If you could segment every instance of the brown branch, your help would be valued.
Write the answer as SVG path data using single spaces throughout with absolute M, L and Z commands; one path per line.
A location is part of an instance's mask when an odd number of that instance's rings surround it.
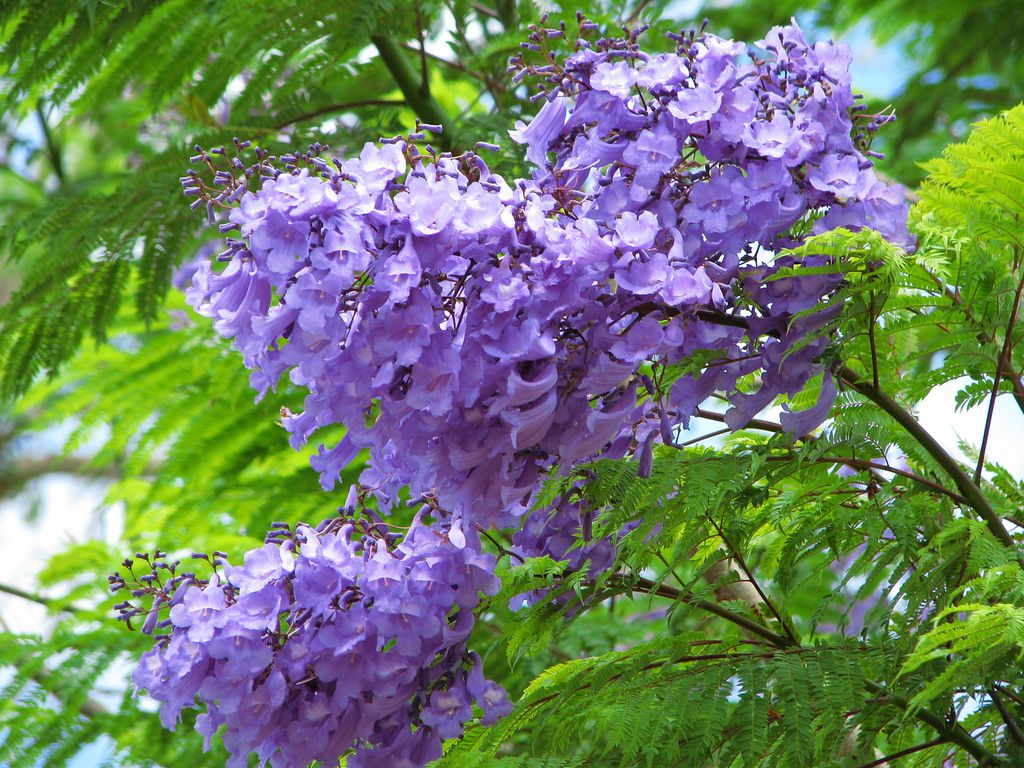
M 998 693 L 997 686 L 993 685 L 990 689 L 990 696 L 1004 722 L 1011 737 L 1019 746 L 1024 746 L 1024 733 L 1016 719 L 1002 700 Z
M 642 12 L 650 2 L 652 0 L 640 0 L 634 8 L 629 17 L 624 23 L 627 26 L 634 26 L 638 21 Z
M 799 646 L 794 641 L 767 628 L 755 621 L 728 609 L 714 602 L 702 599 L 669 586 L 641 577 L 618 579 L 618 583 L 630 588 L 639 586 L 641 590 L 633 590 L 672 599 L 688 604 L 718 616 L 766 640 L 779 649 L 790 648 Z
M 91 457 L 45 455 L 47 456 L 27 457 L 11 462 L 0 474 L 0 479 L 32 479 L 51 474 L 69 474 L 100 478 L 111 478 L 120 479 L 123 475 L 116 467 L 95 464 Z M 149 476 L 158 474 L 162 467 L 162 462 L 155 461 L 147 464 L 141 474 Z
M 889 472 L 913 481 L 950 498 L 963 506 L 968 503 L 965 497 L 940 484 L 912 472 L 888 465 L 849 457 L 818 457 L 814 463 L 837 464 L 844 465 L 871 472 Z M 768 461 L 789 460 L 784 457 L 770 457 Z
M 407 102 L 403 99 L 364 99 L 341 103 L 328 105 L 313 111 L 305 113 L 274 125 L 275 130 L 282 129 L 290 125 L 331 113 L 349 111 L 363 107 L 378 106 L 404 106 Z
M 960 465 L 922 426 L 913 415 L 894 400 L 868 382 L 862 380 L 858 374 L 850 368 L 843 366 L 837 371 L 841 380 L 854 390 L 877 405 L 905 429 L 950 476 L 967 502 L 983 520 L 996 539 L 1016 554 L 1015 543 L 1002 523 L 1001 519 L 982 492 Z
M 795 635 L 792 629 L 769 599 L 754 576 L 738 548 L 727 538 L 723 530 L 714 519 L 708 510 L 705 511 L 706 516 L 733 559 L 739 566 L 747 581 L 757 593 L 760 599 L 776 619 L 788 638 L 795 644 L 799 645 L 799 640 Z
M 504 85 L 498 82 L 485 71 L 481 70 L 479 75 L 483 81 L 486 90 L 490 95 L 495 104 L 499 103 L 497 92 L 507 90 Z M 476 53 L 461 24 L 456 19 L 456 23 L 452 31 L 457 40 L 465 49 L 471 59 L 476 58 Z M 494 18 L 501 18 L 496 12 Z M 480 8 L 476 9 L 480 12 Z
M 815 463 L 831 463 L 844 464 L 869 471 L 877 477 L 877 472 L 885 471 L 913 480 L 962 504 L 969 504 L 965 497 L 938 483 L 909 471 L 865 460 L 843 457 L 820 457 Z M 785 431 L 780 424 L 754 418 L 744 428 L 771 432 L 781 434 Z M 724 414 L 699 408 L 694 415 L 708 420 L 724 423 Z M 731 430 L 721 430 L 682 444 L 684 446 Z M 768 461 L 789 461 L 786 457 L 769 457 Z M 802 438 L 804 440 L 814 439 L 809 435 Z
M 1019 705 L 1024 706 L 1024 698 L 1019 696 L 1011 690 L 999 684 L 995 684 L 993 687 L 1000 693 L 1014 701 Z
M 939 737 L 930 741 L 891 754 L 862 765 L 860 768 L 876 768 L 880 766 L 886 765 L 890 762 L 933 747 L 946 743 L 945 739 Z
M 990 431 L 994 416 L 994 411 L 1004 367 L 1008 368 L 1011 362 L 1012 340 L 1013 331 L 1017 321 L 1022 292 L 1024 288 L 1024 270 L 1017 286 L 1010 316 L 999 358 L 997 362 L 992 391 L 990 395 L 983 435 L 979 451 L 979 456 L 973 480 L 976 484 L 980 483 Z
M 450 60 L 429 51 L 422 51 L 422 55 L 425 55 L 429 59 L 443 65 L 464 73 L 471 74 L 469 68 L 459 62 Z M 417 47 L 403 42 L 399 47 L 415 55 L 421 55 L 421 50 Z
M 949 723 L 941 717 L 927 709 L 919 708 L 914 711 L 914 716 L 921 721 L 936 730 L 945 741 L 959 746 L 978 760 L 980 765 L 999 765 L 998 758 L 973 737 L 960 723 Z M 864 684 L 873 694 L 886 696 L 893 705 L 911 712 L 910 702 L 904 697 L 892 693 L 879 684 L 869 680 Z
M 754 429 L 781 434 L 785 432 L 784 428 L 779 424 L 764 420 L 756 419 L 752 419 L 742 428 L 747 429 Z M 697 417 L 721 423 L 725 423 L 725 415 L 721 413 L 710 411 L 706 409 L 698 408 L 694 414 Z
M 675 447 L 684 448 L 699 443 L 699 442 L 726 434 L 731 433 L 733 429 L 726 427 L 691 439 L 681 443 L 677 443 Z
M 0 592 L 48 607 L 52 607 L 55 602 L 52 598 L 48 598 L 4 583 L 0 583 Z M 69 605 L 67 606 L 61 606 L 60 609 L 69 613 L 76 613 L 78 609 Z
M 478 2 L 472 2 L 472 8 L 480 14 L 497 20 L 502 21 L 500 14 L 495 10 Z
M 620 578 L 619 583 L 629 589 L 631 585 L 642 588 L 638 591 L 678 600 L 719 616 L 750 632 L 759 636 L 781 650 L 799 649 L 803 647 L 791 640 L 741 615 L 712 602 L 692 596 L 668 586 L 643 578 L 628 579 Z M 976 740 L 961 725 L 948 723 L 941 717 L 927 709 L 919 708 L 914 711 L 914 717 L 933 728 L 941 736 L 941 741 L 955 744 L 977 759 L 981 765 L 997 765 L 997 758 L 986 747 Z M 864 686 L 873 694 L 886 696 L 892 704 L 908 712 L 912 710 L 908 699 L 892 693 L 879 683 L 867 679 Z

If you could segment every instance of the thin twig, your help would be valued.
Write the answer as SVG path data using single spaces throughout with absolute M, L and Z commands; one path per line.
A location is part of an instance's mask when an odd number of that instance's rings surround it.
M 639 19 L 642 12 L 650 2 L 650 0 L 640 0 L 633 10 L 629 18 L 624 22 L 626 26 L 633 26 Z
M 914 716 L 937 731 L 944 741 L 960 746 L 978 761 L 980 765 L 990 766 L 999 764 L 998 758 L 979 742 L 959 723 L 949 723 L 944 719 L 928 709 L 921 708 L 914 711 Z M 907 711 L 911 711 L 910 701 L 904 697 L 900 696 L 889 691 L 883 686 L 871 680 L 866 680 L 865 687 L 873 694 L 886 696 L 891 704 Z
M 726 427 L 677 444 L 674 447 L 687 447 L 708 439 L 726 434 L 732 432 L 731 428 Z
M 1008 732 L 1016 743 L 1021 746 L 1024 746 L 1024 733 L 1016 719 L 998 694 L 997 688 L 994 684 L 990 689 L 990 696 L 1007 727 Z
M 741 615 L 712 602 L 698 598 L 644 578 L 624 579 L 619 580 L 623 585 L 629 587 L 630 583 L 642 589 L 638 591 L 678 600 L 714 614 L 766 640 L 781 650 L 803 648 L 799 644 Z M 958 723 L 950 724 L 927 708 L 914 709 L 914 717 L 933 728 L 940 736 L 942 741 L 957 745 L 984 765 L 997 765 L 997 758 Z M 894 706 L 909 712 L 911 708 L 909 700 L 891 692 L 878 683 L 867 679 L 865 686 L 873 695 L 885 695 Z
M 804 646 L 788 637 L 779 634 L 755 621 L 718 604 L 646 578 L 624 574 L 611 577 L 609 582 L 628 591 L 664 597 L 690 605 L 718 616 L 763 639 L 779 650 L 807 650 Z M 984 765 L 998 765 L 998 759 L 957 722 L 950 723 L 926 708 L 913 709 L 913 716 L 938 732 L 942 741 L 957 745 Z M 895 706 L 908 712 L 912 711 L 909 700 L 891 692 L 877 682 L 866 680 L 864 685 L 873 695 L 886 697 Z
M 982 323 L 978 322 L 974 317 L 969 304 L 964 304 L 961 296 L 956 290 L 944 284 L 938 276 L 932 275 L 933 280 L 943 293 L 945 297 L 962 310 L 966 318 L 976 326 L 983 327 Z M 1013 397 L 1022 413 L 1024 413 L 1024 378 L 1007 362 L 1003 369 L 1005 376 L 1010 379 L 1013 390 Z M 991 342 L 994 338 L 986 330 L 982 330 L 978 337 L 985 343 Z M 948 328 L 938 324 L 937 326 L 949 333 Z
M 276 124 L 274 128 L 278 130 L 297 123 L 331 113 L 348 111 L 364 107 L 377 106 L 404 106 L 407 102 L 403 99 L 365 99 L 329 105 L 323 107 Z
M 52 598 L 48 598 L 4 583 L 0 583 L 0 593 L 4 593 L 32 602 L 48 607 L 52 606 L 55 602 Z M 78 609 L 69 605 L 67 606 L 61 606 L 60 609 L 69 613 L 77 613 Z
M 863 765 L 859 768 L 876 768 L 903 757 L 946 743 L 945 738 L 939 737 L 929 741 L 891 754 L 877 759 Z
M 968 500 L 963 496 L 935 482 L 909 471 L 864 460 L 842 457 L 823 457 L 815 460 L 819 463 L 832 463 L 845 464 L 872 472 L 886 471 L 908 478 L 947 496 L 961 504 L 968 504 Z M 753 419 L 743 428 L 748 429 L 756 429 L 781 434 L 785 432 L 784 428 L 779 424 L 759 419 Z M 695 416 L 709 420 L 724 423 L 725 418 L 724 414 L 699 408 L 695 412 Z M 680 448 L 709 437 L 731 431 L 731 428 L 714 432 L 683 444 Z M 769 457 L 768 461 L 789 461 L 788 457 Z M 814 439 L 809 435 L 802 438 L 804 440 Z
M 1024 707 L 1024 699 L 1011 690 L 999 684 L 992 685 L 997 691 L 1018 704 Z
M 1024 291 L 1024 269 L 1017 286 L 1010 316 L 999 358 L 997 362 L 992 391 L 990 395 L 983 435 L 979 451 L 979 456 L 974 478 L 976 484 L 980 483 L 990 431 L 994 416 L 995 405 L 1004 368 L 1009 366 L 1011 360 L 1012 342 L 1013 331 L 1017 320 L 1022 291 Z
M 415 7 L 417 22 L 417 32 L 419 47 L 421 89 L 428 94 L 430 93 L 429 70 L 426 54 L 425 38 L 423 18 L 420 4 L 417 0 Z
M 775 632 L 755 621 L 711 601 L 705 600 L 663 584 L 641 577 L 629 579 L 619 579 L 620 583 L 640 587 L 639 591 L 683 602 L 720 617 L 768 641 L 778 648 L 790 648 L 800 645 L 789 638 Z
M 754 429 L 781 434 L 785 432 L 784 428 L 779 424 L 764 420 L 758 419 L 752 419 L 742 428 L 747 429 Z M 725 415 L 721 413 L 699 408 L 693 414 L 698 417 L 721 423 L 725 423 Z
M 497 11 L 478 2 L 473 2 L 472 5 L 473 9 L 482 15 L 501 21 L 501 17 Z
M 13 487 L 19 487 L 32 480 L 49 475 L 64 474 L 93 478 L 113 477 L 121 480 L 123 475 L 117 468 L 107 465 L 98 465 L 90 457 L 43 455 L 17 459 L 9 463 L 7 467 L 0 469 L 0 496 Z M 152 461 L 137 474 L 145 476 L 152 476 L 160 473 L 162 462 Z
M 471 74 L 469 68 L 459 62 L 450 60 L 429 51 L 421 51 L 430 60 L 464 73 Z M 400 47 L 407 51 L 416 55 L 420 55 L 421 49 L 415 46 L 403 42 Z
M 912 472 L 888 465 L 849 457 L 820 457 L 815 459 L 815 463 L 837 464 L 849 466 L 853 468 L 874 472 L 888 472 L 906 478 L 948 497 L 962 505 L 968 504 L 967 498 L 944 486 Z M 788 460 L 788 457 L 779 457 L 779 460 Z M 776 460 L 773 456 L 768 460 Z
M 851 388 L 877 405 L 903 427 L 950 476 L 968 503 L 983 520 L 997 540 L 1012 551 L 1017 553 L 1016 545 L 1004 526 L 1001 519 L 982 492 L 960 465 L 917 420 L 912 414 L 883 392 L 864 380 L 850 368 L 843 366 L 838 371 L 840 378 Z M 1024 562 L 1024 558 L 1017 554 L 1018 559 Z
M 63 166 L 62 155 L 60 148 L 55 141 L 48 123 L 47 117 L 44 111 L 41 100 L 36 107 L 36 113 L 44 139 L 48 160 L 60 186 L 63 186 L 65 182 L 65 175 Z
M 525 558 L 519 554 L 509 549 L 496 540 L 486 529 L 479 524 L 476 524 L 478 531 L 493 544 L 502 555 L 507 555 L 511 558 L 516 558 L 522 563 L 526 562 Z
M 874 291 L 869 292 L 869 305 L 868 334 L 872 367 L 872 375 L 874 387 L 880 390 L 879 370 L 875 334 L 875 322 Z
M 452 31 L 457 40 L 465 49 L 470 60 L 476 59 L 476 53 L 471 43 L 466 35 L 463 27 L 459 21 L 459 17 L 454 12 L 454 8 L 452 8 L 453 16 L 455 16 L 456 22 Z M 496 105 L 498 102 L 498 98 L 496 90 L 506 90 L 502 85 L 498 83 L 484 71 L 480 71 L 480 75 L 484 83 L 485 88 L 493 100 Z M 494 18 L 499 18 L 496 14 Z
M 738 548 L 727 538 L 723 530 L 714 519 L 709 510 L 705 510 L 705 515 L 732 557 L 746 576 L 747 580 L 753 587 L 758 594 L 761 600 L 776 619 L 785 632 L 786 636 L 795 644 L 799 644 L 799 640 L 794 634 L 792 629 L 784 619 L 758 583 Z

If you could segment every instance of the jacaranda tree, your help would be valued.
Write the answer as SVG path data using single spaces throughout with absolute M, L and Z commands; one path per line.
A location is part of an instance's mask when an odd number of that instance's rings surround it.
M 1019 512 L 1024 486 L 988 443 L 1000 398 L 1024 413 L 1024 355 L 1015 345 L 1024 276 L 1024 107 L 990 120 L 927 166 L 927 180 L 912 194 L 877 171 L 872 142 L 895 118 L 854 92 L 848 47 L 808 39 L 795 22 L 745 44 L 672 21 L 644 2 L 617 20 L 597 7 L 543 14 L 516 4 L 326 7 L 169 2 L 118 7 L 42 3 L 7 10 L 8 92 L 35 105 L 52 175 L 36 196 L 16 196 L 5 239 L 21 283 L 0 313 L 12 435 L 73 420 L 67 453 L 90 436 L 101 445 L 87 467 L 113 473 L 110 496 L 126 509 L 121 542 L 79 544 L 53 560 L 41 575 L 53 598 L 16 589 L 62 616 L 49 637 L 7 634 L 0 659 L 12 669 L 0 713 L 0 756 L 12 765 L 62 764 L 99 737 L 116 765 L 437 766 L 1012 766 L 1024 761 L 1024 526 Z M 101 117 L 137 92 L 147 105 L 124 177 L 73 177 L 51 120 L 102 144 L 139 116 Z M 943 446 L 914 416 L 915 405 L 949 381 L 985 423 L 980 445 Z M 95 698 L 100 676 L 123 686 L 119 706 Z M 427 49 L 449 34 L 452 59 Z M 135 291 L 135 310 L 118 309 L 124 292 Z M 86 332 L 107 343 L 78 349 Z M 130 662 L 130 682 L 109 669 Z

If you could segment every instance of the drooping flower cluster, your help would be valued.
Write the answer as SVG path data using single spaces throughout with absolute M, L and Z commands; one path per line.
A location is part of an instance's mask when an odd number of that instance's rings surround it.
M 879 181 L 871 167 L 867 139 L 887 118 L 862 115 L 850 88 L 847 50 L 830 44 L 808 45 L 797 27 L 776 28 L 742 60 L 745 46 L 706 34 L 676 35 L 674 52 L 647 55 L 636 34 L 589 40 L 593 25 L 581 19 L 580 34 L 567 58 L 548 51 L 566 29 L 534 30 L 513 70 L 540 83 L 538 115 L 512 132 L 536 170 L 510 184 L 472 150 L 457 156 L 419 149 L 415 136 L 368 145 L 350 161 L 326 157 L 326 147 L 275 159 L 257 147 L 251 166 L 221 150 L 195 156 L 213 179 L 193 170 L 182 181 L 196 208 L 229 208 L 224 268 L 200 264 L 188 300 L 242 351 L 255 388 L 263 394 L 285 375 L 308 392 L 302 412 L 283 419 L 297 448 L 328 426 L 344 425 L 345 437 L 312 460 L 327 491 L 363 449 L 370 457 L 360 480 L 386 514 L 405 489 L 429 496 L 443 513 L 431 528 L 418 523 L 400 545 L 381 537 L 359 538 L 333 522 L 248 554 L 244 565 L 204 584 L 187 581 L 173 599 L 169 636 L 147 657 L 136 681 L 163 702 L 168 724 L 199 695 L 207 734 L 227 723 L 226 743 L 239 760 L 249 750 L 288 766 L 357 749 L 349 765 L 422 765 L 438 753 L 440 739 L 459 734 L 475 699 L 491 717 L 506 705 L 465 646 L 477 592 L 494 593 L 491 560 L 480 552 L 476 528 L 519 526 L 544 478 L 596 457 L 635 457 L 648 472 L 655 442 L 670 444 L 709 394 L 721 392 L 730 404 L 726 423 L 737 430 L 779 396 L 793 396 L 819 375 L 822 393 L 814 408 L 782 414 L 783 427 L 799 437 L 823 423 L 836 393 L 827 360 L 828 326 L 839 307 L 823 307 L 843 282 L 822 257 L 777 256 L 812 232 L 872 226 L 897 243 L 908 244 L 902 191 Z M 605 569 L 615 561 L 612 541 L 590 539 L 587 507 L 566 495 L 554 508 L 532 512 L 514 541 L 520 553 L 565 558 L 573 568 Z M 227 653 L 233 643 L 253 649 L 249 662 Z M 816 268 L 776 280 L 780 268 Z
M 427 156 L 405 141 L 366 146 L 354 161 L 289 156 L 281 170 L 265 156 L 254 170 L 218 172 L 223 191 L 212 202 L 238 200 L 226 228 L 237 227 L 243 237 L 230 240 L 222 273 L 203 266 L 189 295 L 193 305 L 241 348 L 259 391 L 272 387 L 285 372 L 309 391 L 303 412 L 285 419 L 297 447 L 326 425 L 344 424 L 348 435 L 313 461 L 328 489 L 360 449 L 371 450 L 364 484 L 376 488 L 385 504 L 403 488 L 437 493 L 443 506 L 484 525 L 514 526 L 543 475 L 600 454 L 620 456 L 652 439 L 666 439 L 712 391 L 724 391 L 732 403 L 727 422 L 737 429 L 781 394 L 794 395 L 818 372 L 826 378 L 821 407 L 787 417 L 787 427 L 802 434 L 823 421 L 835 390 L 819 359 L 829 340 L 818 332 L 832 316 L 826 311 L 795 319 L 840 286 L 840 273 L 765 281 L 793 259 L 775 259 L 774 251 L 798 241 L 794 229 L 874 225 L 896 240 L 906 240 L 902 195 L 879 181 L 853 139 L 847 51 L 832 45 L 807 46 L 796 27 L 773 30 L 748 65 L 737 62 L 744 46 L 712 36 L 679 37 L 677 52 L 646 57 L 633 36 L 590 44 L 581 39 L 566 61 L 523 67 L 555 83 L 536 118 L 513 133 L 537 167 L 533 179 L 508 184 L 474 154 Z M 645 365 L 661 370 L 697 353 L 715 352 L 713 365 L 662 390 L 640 386 L 636 374 Z M 185 178 L 186 190 L 204 200 L 214 194 L 196 174 Z M 759 373 L 760 388 L 740 392 L 737 380 Z M 266 178 L 257 193 L 247 187 L 258 173 Z
M 223 741 L 233 756 L 231 766 L 246 766 L 250 751 L 276 765 L 305 765 L 316 759 L 328 764 L 354 748 L 347 764 L 355 768 L 420 766 L 440 756 L 442 740 L 460 735 L 476 701 L 488 722 L 506 713 L 509 706 L 504 690 L 484 678 L 480 658 L 466 648 L 480 594 L 494 595 L 498 588 L 493 557 L 480 553 L 477 543 L 454 526 L 446 537 L 417 521 L 397 545 L 384 526 L 356 519 L 332 518 L 317 528 L 275 529 L 263 547 L 247 553 L 242 566 L 232 566 L 218 556 L 214 575 L 206 581 L 181 573 L 161 558 L 144 558 L 151 571 L 131 585 L 113 576 L 114 585 L 153 599 L 143 630 L 170 629 L 142 659 L 133 679 L 161 703 L 163 724 L 173 728 L 183 708 L 193 706 L 197 696 L 205 708 L 196 726 L 208 739 L 224 724 Z M 140 610 L 123 602 L 123 617 L 130 620 Z

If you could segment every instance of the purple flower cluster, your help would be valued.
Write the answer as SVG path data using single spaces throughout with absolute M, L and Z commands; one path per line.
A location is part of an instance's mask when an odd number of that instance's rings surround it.
M 303 411 L 283 418 L 297 449 L 325 428 L 344 425 L 345 437 L 312 459 L 327 491 L 362 450 L 370 457 L 359 482 L 386 515 L 407 490 L 430 499 L 438 520 L 430 528 L 417 522 L 400 544 L 387 533 L 355 535 L 350 523 L 331 521 L 245 555 L 245 565 L 154 599 L 172 604 L 168 634 L 145 659 L 135 681 L 162 702 L 167 724 L 198 696 L 206 709 L 199 726 L 208 735 L 226 724 L 225 741 L 240 766 L 247 751 L 289 767 L 355 750 L 349 766 L 421 766 L 438 755 L 440 740 L 459 735 L 475 700 L 489 718 L 502 714 L 508 703 L 465 646 L 478 593 L 494 594 L 493 559 L 480 552 L 477 529 L 520 526 L 544 478 L 598 457 L 637 457 L 641 473 L 649 472 L 655 442 L 670 444 L 709 394 L 722 392 L 731 405 L 725 419 L 737 430 L 778 397 L 794 396 L 819 374 L 823 382 L 817 406 L 783 414 L 783 426 L 798 436 L 825 420 L 836 393 L 825 355 L 836 308 L 816 310 L 842 285 L 842 273 L 819 269 L 827 260 L 776 255 L 813 232 L 872 226 L 897 243 L 909 245 L 902 190 L 881 183 L 872 169 L 867 139 L 888 118 L 863 115 L 850 88 L 847 50 L 830 44 L 809 45 L 795 26 L 774 29 L 741 60 L 745 46 L 707 34 L 676 35 L 674 52 L 648 56 L 635 34 L 590 40 L 593 25 L 581 19 L 580 34 L 567 58 L 549 51 L 566 29 L 535 29 L 512 70 L 539 83 L 539 113 L 511 133 L 535 168 L 531 178 L 508 183 L 474 152 L 442 155 L 414 143 L 423 135 L 368 144 L 351 160 L 326 159 L 324 146 L 275 159 L 258 148 L 252 166 L 219 150 L 194 157 L 213 177 L 192 171 L 182 181 L 196 208 L 230 208 L 222 270 L 201 263 L 187 297 L 241 352 L 261 395 L 285 375 L 308 392 Z M 613 541 L 590 538 L 591 513 L 573 494 L 527 517 L 515 541 L 520 552 L 566 559 L 572 568 L 608 569 L 614 562 Z
M 231 766 L 246 766 L 249 752 L 277 766 L 304 766 L 315 759 L 329 764 L 351 749 L 348 765 L 354 768 L 422 766 L 440 756 L 442 740 L 460 736 L 476 701 L 487 723 L 506 713 L 511 705 L 501 687 L 484 679 L 480 658 L 466 649 L 480 593 L 494 595 L 500 585 L 493 573 L 494 557 L 480 553 L 478 544 L 454 526 L 446 537 L 417 521 L 401 542 L 357 520 L 333 518 L 315 530 L 301 525 L 294 533 L 279 527 L 265 546 L 247 553 L 241 566 L 224 565 L 206 582 L 184 574 L 164 584 L 142 577 L 150 586 L 133 592 L 148 594 L 155 601 L 143 630 L 170 629 L 142 659 L 133 680 L 162 703 L 161 720 L 173 729 L 183 708 L 194 706 L 197 696 L 205 709 L 196 726 L 208 739 L 223 725 L 223 741 L 233 756 Z M 134 609 L 127 603 L 121 606 L 129 619 Z M 155 621 L 169 607 L 169 619 Z M 165 564 L 157 558 L 153 573 Z
M 369 467 L 361 479 L 387 505 L 404 488 L 434 494 L 457 517 L 487 526 L 516 525 L 544 474 L 598 456 L 622 456 L 655 439 L 667 440 L 711 392 L 725 392 L 732 404 L 727 422 L 737 429 L 780 395 L 795 395 L 819 372 L 826 382 L 819 407 L 787 415 L 787 428 L 802 435 L 825 419 L 836 388 L 819 360 L 827 345 L 828 311 L 802 316 L 840 286 L 840 273 L 767 280 L 778 268 L 794 264 L 774 252 L 800 241 L 796 232 L 871 225 L 898 242 L 907 242 L 902 194 L 879 181 L 853 135 L 855 99 L 850 90 L 847 49 L 829 44 L 809 46 L 793 26 L 774 30 L 741 65 L 742 45 L 708 35 L 678 37 L 677 52 L 648 57 L 635 37 L 576 42 L 576 53 L 540 66 L 518 62 L 521 74 L 542 76 L 545 104 L 534 119 L 511 133 L 537 168 L 532 178 L 508 184 L 474 154 L 437 156 L 401 140 L 365 147 L 357 159 L 326 161 L 317 155 L 285 157 L 283 170 L 264 157 L 256 169 L 217 172 L 218 197 L 194 174 L 184 178 L 187 191 L 213 203 L 238 201 L 224 229 L 237 228 L 243 237 L 229 239 L 223 272 L 202 266 L 188 298 L 243 351 L 255 387 L 264 393 L 285 373 L 309 391 L 303 412 L 284 419 L 297 448 L 323 427 L 344 424 L 346 437 L 313 459 L 327 490 L 361 449 L 369 449 Z M 657 373 L 697 353 L 715 352 L 713 364 L 662 389 Z M 653 370 L 653 391 L 635 376 L 644 367 Z M 737 382 L 754 374 L 761 382 L 752 392 Z M 258 192 L 248 191 L 257 171 L 264 179 Z

